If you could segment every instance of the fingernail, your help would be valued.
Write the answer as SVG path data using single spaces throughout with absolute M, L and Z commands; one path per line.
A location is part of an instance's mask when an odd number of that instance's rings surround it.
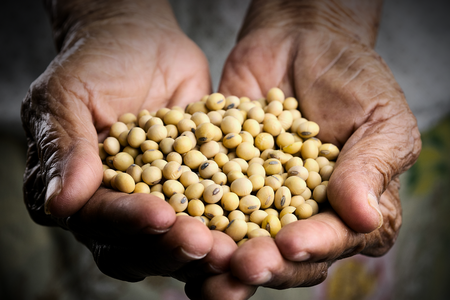
M 378 199 L 371 193 L 369 193 L 368 196 L 368 202 L 370 206 L 376 210 L 379 215 L 379 224 L 377 228 L 378 230 L 383 224 L 383 217 L 381 212 L 379 208 Z
M 272 278 L 272 274 L 270 271 L 266 270 L 256 275 L 252 276 L 249 278 L 252 283 L 252 284 L 256 284 L 258 285 L 263 284 L 269 282 Z
M 302 262 L 308 260 L 311 256 L 308 252 L 304 251 L 302 251 L 298 253 L 291 259 L 298 262 Z
M 51 213 L 48 208 L 51 202 L 61 191 L 61 177 L 59 176 L 54 176 L 50 181 L 47 186 L 47 191 L 46 191 L 44 207 L 44 212 L 49 215 L 51 214 Z
M 205 257 L 208 254 L 198 255 L 194 254 L 186 251 L 186 250 L 181 247 L 178 247 L 178 248 L 174 250 L 174 253 L 175 257 L 181 261 L 188 261 L 199 260 Z

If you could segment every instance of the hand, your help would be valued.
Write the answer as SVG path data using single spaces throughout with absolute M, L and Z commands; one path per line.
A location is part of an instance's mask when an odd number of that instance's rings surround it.
M 125 112 L 137 113 L 144 108 L 152 111 L 164 106 L 185 105 L 210 92 L 210 83 L 207 60 L 198 47 L 183 34 L 177 25 L 169 5 L 164 1 L 111 1 L 105 6 L 99 1 L 78 1 L 54 2 L 50 8 L 59 53 L 47 69 L 32 85 L 22 107 L 22 119 L 28 142 L 28 157 L 24 180 L 24 199 L 31 216 L 37 223 L 45 225 L 59 225 L 69 230 L 91 250 L 100 269 L 106 274 L 119 279 L 131 281 L 141 280 L 148 275 L 171 275 L 185 281 L 201 271 L 192 272 L 193 268 L 189 263 L 203 258 L 204 270 L 227 269 L 229 256 L 236 246 L 230 239 L 222 241 L 202 224 L 193 218 L 177 218 L 173 210 L 165 201 L 150 195 L 119 193 L 99 187 L 102 179 L 102 165 L 98 152 L 98 142 L 106 138 L 110 126 Z
M 214 276 L 205 281 L 202 286 L 203 299 L 208 299 L 221 292 L 239 295 L 233 299 L 246 299 L 254 292 L 257 285 L 280 289 L 318 284 L 326 278 L 328 268 L 336 260 L 360 253 L 372 256 L 384 255 L 395 242 L 401 223 L 401 211 L 398 176 L 412 165 L 417 158 L 421 147 L 420 137 L 415 119 L 407 105 L 402 91 L 384 62 L 372 49 L 374 42 L 370 37 L 377 34 L 370 34 L 360 37 L 323 26 L 323 22 L 314 27 L 314 22 L 304 22 L 309 25 L 289 24 L 289 15 L 278 14 L 275 5 L 261 22 L 250 18 L 258 18 L 257 13 L 252 13 L 252 5 L 239 40 L 225 66 L 219 90 L 223 93 L 249 97 L 253 99 L 264 97 L 271 87 L 278 86 L 289 96 L 295 96 L 299 101 L 299 108 L 305 118 L 317 122 L 321 129 L 318 137 L 323 141 L 331 142 L 342 149 L 327 190 L 330 207 L 323 207 L 320 213 L 308 219 L 292 223 L 282 229 L 275 238 L 259 238 L 247 241 L 232 256 L 230 274 Z M 222 289 L 218 278 L 233 278 L 233 283 Z

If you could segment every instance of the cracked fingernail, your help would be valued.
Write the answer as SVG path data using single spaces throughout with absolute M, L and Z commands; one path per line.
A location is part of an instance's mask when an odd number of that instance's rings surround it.
M 50 181 L 47 186 L 46 195 L 45 194 L 44 212 L 49 215 L 51 214 L 48 207 L 51 202 L 61 191 L 62 186 L 61 185 L 61 177 L 59 176 L 54 176 Z
M 378 199 L 371 193 L 369 193 L 368 196 L 368 202 L 370 206 L 376 210 L 379 216 L 379 224 L 377 228 L 375 229 L 379 229 L 383 224 L 383 217 L 381 212 L 379 208 Z

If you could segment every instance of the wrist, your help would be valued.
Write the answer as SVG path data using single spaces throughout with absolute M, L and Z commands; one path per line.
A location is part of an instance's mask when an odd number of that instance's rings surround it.
M 335 1 L 321 0 L 252 0 L 238 38 L 240 39 L 257 29 L 264 29 L 279 28 L 286 32 L 295 32 L 301 30 L 325 30 L 331 33 L 352 39 L 373 48 L 375 44 L 379 20 L 381 13 L 382 0 L 350 0 L 341 0 Z
M 78 40 L 86 36 L 92 36 L 92 34 L 100 34 L 110 32 L 122 28 L 131 30 L 137 29 L 146 31 L 156 29 L 162 29 L 175 31 L 179 29 L 177 22 L 170 6 L 167 0 L 156 0 L 152 1 L 138 0 L 59 0 L 54 1 L 48 0 L 44 0 L 45 7 L 50 17 L 54 41 L 59 52 L 73 44 Z

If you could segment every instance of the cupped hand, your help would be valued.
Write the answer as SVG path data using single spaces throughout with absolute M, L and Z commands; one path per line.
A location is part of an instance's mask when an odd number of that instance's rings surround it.
M 270 87 L 278 86 L 289 96 L 297 97 L 302 116 L 319 124 L 320 132 L 318 136 L 322 141 L 334 143 L 341 151 L 327 189 L 329 206 L 324 206 L 320 213 L 308 219 L 295 222 L 281 229 L 275 238 L 257 238 L 248 241 L 233 254 L 231 262 L 231 275 L 240 283 L 233 285 L 240 299 L 250 297 L 257 285 L 280 289 L 318 284 L 326 278 L 328 268 L 336 260 L 359 253 L 376 256 L 386 253 L 394 243 L 401 225 L 401 211 L 398 176 L 414 163 L 420 151 L 421 143 L 416 121 L 407 105 L 402 91 L 384 62 L 371 48 L 353 39 L 324 29 L 286 30 L 282 28 L 264 28 L 251 31 L 241 39 L 231 54 L 225 66 L 219 90 L 223 93 L 249 97 L 255 99 L 265 96 Z M 220 288 L 213 276 L 202 285 L 203 298 L 211 298 Z
M 140 6 L 130 6 L 115 13 L 110 12 L 94 20 L 74 22 L 62 38 L 59 53 L 46 70 L 32 85 L 23 103 L 21 115 L 28 142 L 28 155 L 23 188 L 25 202 L 32 218 L 38 223 L 51 226 L 58 225 L 69 230 L 91 250 L 100 269 L 109 276 L 130 281 L 140 280 L 149 275 L 169 275 L 184 280 L 200 272 L 189 264 L 203 258 L 203 272 L 226 269 L 230 253 L 237 247 L 230 239 L 218 238 L 202 224 L 193 218 L 178 218 L 168 203 L 152 195 L 126 194 L 100 188 L 103 172 L 97 144 L 108 135 L 110 127 L 122 113 L 131 112 L 136 114 L 142 109 L 154 111 L 161 107 L 178 105 L 183 106 L 210 92 L 210 82 L 207 60 L 199 48 L 180 31 L 167 4 L 144 3 Z M 151 12 L 146 15 L 146 5 L 150 6 Z M 90 11 L 84 6 L 81 11 Z

